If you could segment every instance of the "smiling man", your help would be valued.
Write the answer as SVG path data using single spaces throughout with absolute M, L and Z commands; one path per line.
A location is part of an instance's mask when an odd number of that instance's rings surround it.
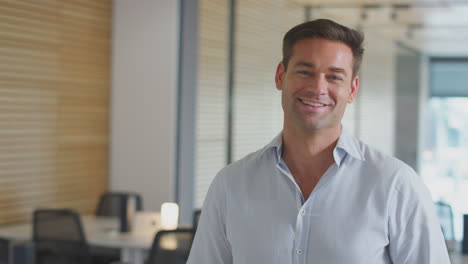
M 418 175 L 407 165 L 368 146 L 343 130 L 341 122 L 347 105 L 353 102 L 358 92 L 359 82 L 358 72 L 363 53 L 363 37 L 360 33 L 329 20 L 321 19 L 301 24 L 293 28 L 285 35 L 283 43 L 283 60 L 278 64 L 275 80 L 277 89 L 281 91 L 284 116 L 283 131 L 270 144 L 221 170 L 212 183 L 204 204 L 200 221 L 188 263 L 193 264 L 307 264 L 361 264 L 365 263 L 380 264 L 388 263 L 403 264 L 443 264 L 450 263 L 442 234 L 429 193 Z

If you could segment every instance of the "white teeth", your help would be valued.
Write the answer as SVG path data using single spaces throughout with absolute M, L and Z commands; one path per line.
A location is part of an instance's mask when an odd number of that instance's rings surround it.
M 316 103 L 303 100 L 301 100 L 303 103 L 308 105 L 317 107 L 324 106 L 326 105 L 324 104 Z

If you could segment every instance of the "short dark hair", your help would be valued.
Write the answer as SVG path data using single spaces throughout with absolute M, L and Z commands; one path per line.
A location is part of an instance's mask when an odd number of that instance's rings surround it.
M 311 21 L 305 22 L 294 27 L 286 33 L 283 39 L 283 64 L 286 70 L 293 51 L 293 47 L 298 41 L 309 38 L 321 38 L 334 41 L 342 42 L 350 48 L 353 54 L 353 76 L 355 76 L 359 70 L 364 51 L 363 46 L 364 35 L 356 30 L 346 27 L 328 19 L 318 19 Z

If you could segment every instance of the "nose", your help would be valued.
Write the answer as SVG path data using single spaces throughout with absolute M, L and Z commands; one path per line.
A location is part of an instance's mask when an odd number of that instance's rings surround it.
M 326 79 L 326 75 L 324 74 L 317 74 L 313 79 L 312 77 L 310 81 L 307 85 L 307 90 L 311 92 L 315 95 L 319 95 L 326 94 L 327 92 L 328 83 Z

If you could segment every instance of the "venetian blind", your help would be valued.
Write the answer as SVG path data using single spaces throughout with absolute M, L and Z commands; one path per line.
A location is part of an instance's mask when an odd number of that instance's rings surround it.
M 65 207 L 74 209 L 82 213 L 90 213 L 94 211 L 98 195 L 107 188 L 108 174 L 108 137 L 110 44 L 111 26 L 111 0 L 44 0 L 36 1 L 14 0 L 1 0 L 0 5 L 0 224 L 29 220 L 32 212 L 37 207 Z
M 229 1 L 225 0 L 201 0 L 199 14 L 199 35 L 198 84 L 196 114 L 196 150 L 195 165 L 196 169 L 195 190 L 195 208 L 201 208 L 203 202 L 210 183 L 218 171 L 226 165 L 226 146 L 227 108 L 226 104 L 227 88 L 228 22 L 228 9 Z
M 274 76 L 277 64 L 281 59 L 281 48 L 283 35 L 289 28 L 303 21 L 303 8 L 283 0 L 236 0 L 234 77 L 233 136 L 233 161 L 247 154 L 260 148 L 267 143 L 281 130 L 283 117 L 280 101 L 280 92 L 275 89 Z M 201 207 L 210 183 L 218 171 L 226 165 L 227 123 L 227 70 L 228 56 L 229 0 L 212 1 L 208 0 L 202 0 L 200 11 L 199 76 L 197 106 L 197 129 L 195 207 Z
M 281 48 L 283 35 L 292 27 L 304 21 L 304 11 L 302 7 L 295 5 L 285 0 L 237 0 L 236 36 L 235 49 L 236 53 L 235 64 L 234 97 L 234 125 L 233 160 L 237 160 L 249 153 L 258 150 L 271 141 L 282 129 L 283 114 L 281 106 L 281 93 L 276 88 L 274 80 L 277 64 L 282 58 Z

